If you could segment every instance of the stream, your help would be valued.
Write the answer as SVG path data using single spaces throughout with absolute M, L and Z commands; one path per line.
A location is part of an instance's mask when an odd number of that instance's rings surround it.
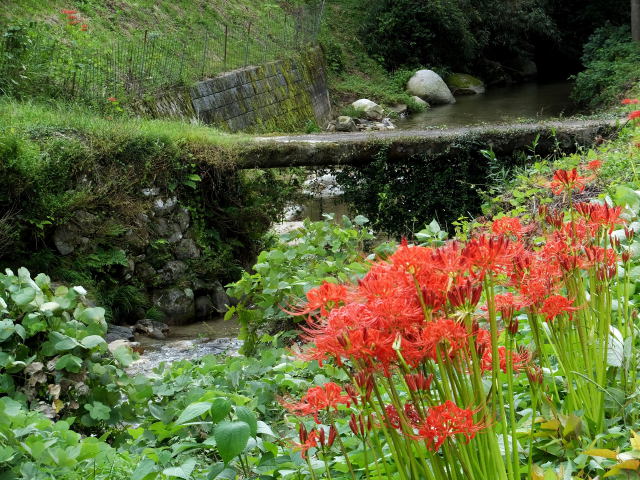
M 438 126 L 457 127 L 487 123 L 495 123 L 516 122 L 522 119 L 529 119 L 542 120 L 567 114 L 570 110 L 569 96 L 573 85 L 568 82 L 559 82 L 546 84 L 528 83 L 502 87 L 489 87 L 485 94 L 462 96 L 456 96 L 456 104 L 437 106 L 433 107 L 424 112 L 393 121 L 398 129 L 418 129 Z
M 564 82 L 547 84 L 530 83 L 504 87 L 489 88 L 485 94 L 456 97 L 457 104 L 432 107 L 427 111 L 394 121 L 398 129 L 421 129 L 439 126 L 457 127 L 487 123 L 516 122 L 526 118 L 538 120 L 561 116 L 569 109 L 569 98 L 571 84 Z M 237 337 L 240 327 L 236 320 L 225 321 L 220 317 L 204 322 L 181 326 L 173 326 L 167 338 L 159 340 L 139 335 L 135 337 L 144 353 L 127 369 L 130 374 L 154 375 L 153 370 L 163 362 L 167 364 L 182 360 L 193 360 L 209 354 L 236 355 L 242 343 Z M 282 233 L 301 226 L 303 218 L 308 218 L 314 221 L 323 220 L 323 214 L 334 213 L 337 221 L 344 215 L 350 215 L 349 206 L 341 201 L 341 190 L 332 175 L 315 176 L 311 175 L 305 184 L 305 190 L 311 196 L 304 205 L 294 208 L 287 221 L 273 226 L 276 233 Z

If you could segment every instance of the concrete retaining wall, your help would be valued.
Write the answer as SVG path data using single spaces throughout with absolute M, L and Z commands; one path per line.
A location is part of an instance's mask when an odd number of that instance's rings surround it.
M 295 59 L 289 59 L 237 70 L 198 83 L 190 89 L 193 110 L 198 118 L 206 123 L 233 131 L 281 131 L 302 129 L 311 121 L 315 121 L 320 127 L 330 120 L 330 105 L 327 87 L 324 57 L 320 49 L 315 48 Z

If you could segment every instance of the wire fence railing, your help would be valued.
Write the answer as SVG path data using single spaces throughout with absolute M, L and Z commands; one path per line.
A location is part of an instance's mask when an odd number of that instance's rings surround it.
M 125 36 L 108 44 L 93 47 L 62 42 L 48 31 L 46 27 L 8 31 L 0 38 L 0 92 L 16 96 L 41 95 L 81 99 L 94 102 L 106 99 L 140 97 L 171 85 L 186 84 L 227 71 L 280 59 L 292 55 L 317 42 L 323 7 L 319 5 L 290 13 L 272 14 L 261 22 L 247 21 L 223 23 L 212 26 L 201 36 L 193 41 L 187 41 L 150 31 Z

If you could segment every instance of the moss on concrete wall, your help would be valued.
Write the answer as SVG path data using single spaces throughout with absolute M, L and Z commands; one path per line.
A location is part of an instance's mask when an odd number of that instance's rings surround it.
M 215 78 L 199 82 L 190 89 L 194 110 L 198 118 L 207 123 L 233 131 L 265 132 L 270 131 L 287 131 L 304 129 L 311 121 L 321 125 L 330 118 L 330 107 L 326 81 L 324 58 L 320 48 L 312 49 L 297 57 L 229 72 Z

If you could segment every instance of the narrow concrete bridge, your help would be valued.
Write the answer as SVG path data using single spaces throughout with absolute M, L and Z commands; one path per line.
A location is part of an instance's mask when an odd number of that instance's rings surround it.
M 564 152 L 574 151 L 580 146 L 590 146 L 600 139 L 615 135 L 623 120 L 597 119 L 579 120 L 572 120 L 502 125 L 489 125 L 455 128 L 416 130 L 400 130 L 376 132 L 336 133 L 259 137 L 252 138 L 241 148 L 239 168 L 275 168 L 305 166 L 357 165 L 368 163 L 383 150 L 389 160 L 404 158 L 417 154 L 428 155 L 445 153 L 457 148 L 485 149 L 490 148 L 498 155 L 509 155 L 514 152 L 526 150 L 536 142 L 536 154 L 546 155 L 558 149 Z

